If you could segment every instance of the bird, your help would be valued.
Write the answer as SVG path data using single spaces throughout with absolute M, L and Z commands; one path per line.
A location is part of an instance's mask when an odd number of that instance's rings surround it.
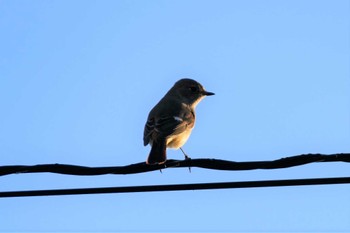
M 192 79 L 184 78 L 177 81 L 173 86 L 153 108 L 149 114 L 145 125 L 143 138 L 144 146 L 151 145 L 151 149 L 146 162 L 148 165 L 165 163 L 167 158 L 166 153 L 167 148 L 181 149 L 185 156 L 185 160 L 190 158 L 183 151 L 182 147 L 188 139 L 195 124 L 195 117 L 196 119 L 195 109 L 197 105 L 204 97 L 214 95 L 214 93 L 206 91 L 200 83 Z

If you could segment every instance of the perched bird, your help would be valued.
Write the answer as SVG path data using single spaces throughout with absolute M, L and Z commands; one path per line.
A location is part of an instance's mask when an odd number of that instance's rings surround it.
M 151 150 L 146 162 L 148 164 L 163 164 L 166 160 L 166 148 L 173 148 L 177 149 L 180 148 L 187 159 L 188 157 L 181 148 L 185 143 L 189 137 L 195 123 L 195 108 L 200 101 L 206 96 L 214 95 L 214 93 L 206 91 L 201 84 L 194 80 L 185 78 L 178 81 L 173 86 L 150 112 L 145 126 L 143 140 L 145 146 L 149 144 L 152 146 Z

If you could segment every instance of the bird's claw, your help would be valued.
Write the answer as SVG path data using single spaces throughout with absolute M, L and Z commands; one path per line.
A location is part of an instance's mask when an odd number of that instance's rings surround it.
M 185 161 L 191 160 L 191 158 L 187 155 L 185 153 Z M 190 174 L 191 172 L 191 166 L 188 167 Z
M 191 159 L 184 151 L 181 147 L 180 148 L 183 153 L 185 157 L 185 162 L 187 160 L 191 160 Z M 188 169 L 189 167 L 189 171 L 191 174 L 191 168 L 189 165 Z

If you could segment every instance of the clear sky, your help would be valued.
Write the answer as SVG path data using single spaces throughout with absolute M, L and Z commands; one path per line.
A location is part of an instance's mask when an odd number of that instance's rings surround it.
M 150 149 L 142 145 L 143 129 L 149 111 L 178 79 L 186 77 L 195 79 L 217 95 L 205 98 L 198 106 L 196 126 L 184 149 L 193 158 L 213 158 L 240 161 L 272 160 L 305 153 L 334 153 L 350 151 L 350 1 L 299 0 L 279 1 L 268 0 L 206 1 L 195 0 L 103 1 L 37 1 L 1 0 L 0 6 L 0 165 L 28 165 L 57 163 L 90 166 L 120 166 L 145 161 Z M 44 197 L 12 198 L 0 199 L 0 232 L 46 232 L 157 231 L 162 232 L 243 231 L 350 231 L 350 185 L 316 186 L 217 190 Z M 287 169 L 227 172 L 193 168 L 191 173 L 185 168 L 130 175 L 111 175 L 82 177 L 53 174 L 20 174 L 0 177 L 0 191 L 192 183 L 349 176 L 349 165 L 342 163 L 322 163 Z M 173 159 L 183 159 L 182 151 L 170 150 L 167 155 Z

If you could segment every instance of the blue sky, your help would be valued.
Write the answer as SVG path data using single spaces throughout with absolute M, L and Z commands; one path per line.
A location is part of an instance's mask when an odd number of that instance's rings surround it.
M 203 99 L 197 108 L 196 126 L 184 149 L 193 158 L 213 158 L 240 161 L 271 160 L 304 153 L 333 153 L 350 152 L 350 2 L 345 0 L 331 1 L 253 1 L 197 1 L 193 0 L 179 1 L 8 1 L 0 1 L 0 115 L 0 160 L 2 165 L 27 165 L 58 163 L 91 166 L 119 166 L 145 161 L 150 148 L 142 145 L 143 128 L 149 111 L 177 80 L 184 77 L 196 79 L 217 95 Z M 349 185 L 317 186 L 147 193 L 47 197 L 9 198 L 0 200 L 1 232 L 26 232 L 35 231 L 76 232 L 127 231 L 131 232 L 256 231 L 350 231 L 350 212 Z M 187 169 L 169 169 L 159 172 L 120 176 L 77 177 L 52 174 L 21 174 L 1 177 L 1 191 L 166 184 L 349 176 L 349 165 L 340 163 L 323 163 L 288 169 L 226 172 L 193 168 L 190 174 Z M 182 151 L 168 150 L 168 158 L 183 159 Z

